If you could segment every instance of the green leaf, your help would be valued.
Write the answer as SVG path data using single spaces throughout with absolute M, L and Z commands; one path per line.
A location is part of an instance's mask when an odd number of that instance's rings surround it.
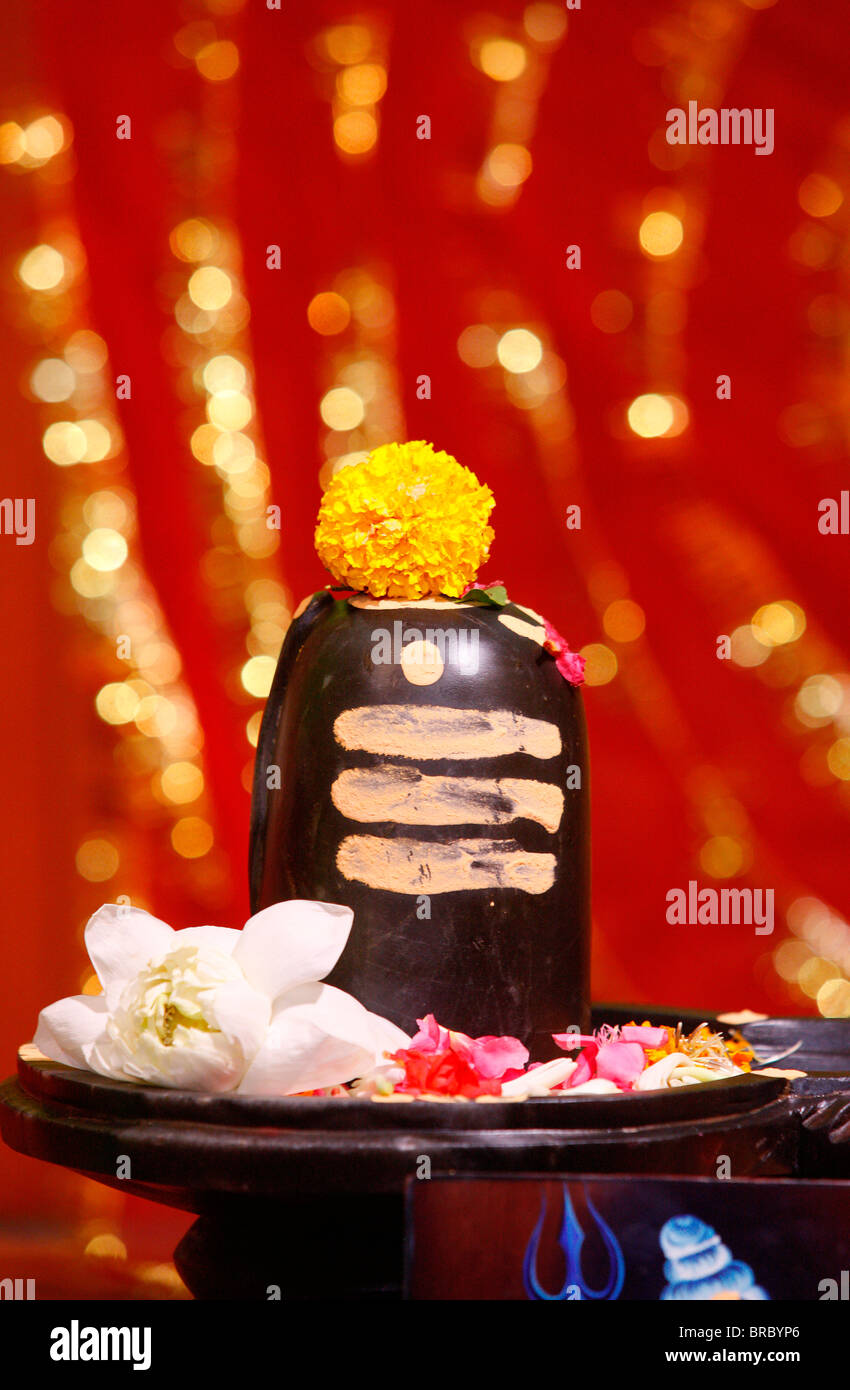
M 474 602 L 487 604 L 500 607 L 506 605 L 509 601 L 506 589 L 503 585 L 494 585 L 487 588 L 477 588 L 471 590 L 455 601 L 460 602 Z

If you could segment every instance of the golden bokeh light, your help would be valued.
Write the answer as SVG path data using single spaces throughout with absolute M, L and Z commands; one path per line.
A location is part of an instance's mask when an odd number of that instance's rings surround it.
M 716 835 L 707 840 L 700 849 L 699 858 L 703 871 L 713 878 L 724 879 L 737 876 L 745 866 L 747 858 L 744 845 L 737 838 L 727 835 Z
M 22 258 L 17 267 L 17 274 L 22 283 L 29 289 L 37 291 L 46 291 L 54 289 L 60 285 L 66 275 L 66 264 L 63 256 L 56 248 L 46 243 L 41 243 L 33 248 Z
M 807 310 L 807 321 L 812 331 L 822 338 L 833 338 L 845 336 L 850 326 L 850 307 L 841 296 L 833 294 L 822 294 L 815 297 L 810 303 Z
M 750 624 L 745 624 L 736 628 L 731 635 L 731 658 L 738 665 L 745 668 L 750 668 L 758 666 L 768 659 L 769 651 L 756 637 Z
M 345 66 L 337 75 L 337 91 L 342 101 L 352 106 L 369 106 L 379 101 L 387 90 L 387 72 L 381 65 L 374 63 Z
M 556 44 L 562 39 L 567 30 L 567 16 L 563 7 L 552 3 L 532 3 L 523 11 L 523 26 L 528 36 L 541 46 Z
M 684 237 L 684 229 L 680 218 L 667 211 L 659 210 L 646 215 L 639 228 L 639 239 L 641 247 L 648 256 L 658 259 L 667 257 L 675 253 L 681 245 Z
M 812 999 L 817 998 L 824 985 L 840 976 L 840 970 L 834 963 L 818 955 L 811 956 L 802 964 L 798 973 L 797 982 L 800 989 Z
M 256 748 L 258 744 L 262 717 L 262 711 L 255 711 L 250 717 L 246 724 L 246 737 L 250 745 Z
M 850 781 L 850 737 L 845 736 L 838 739 L 831 745 L 827 753 L 827 762 L 829 769 L 833 776 L 842 781 Z
M 160 739 L 173 733 L 178 725 L 178 711 L 173 701 L 155 693 L 143 696 L 134 717 L 134 722 L 139 731 L 148 738 Z
M 845 691 L 841 683 L 829 674 L 818 674 L 807 678 L 803 683 L 795 699 L 795 712 L 805 723 L 827 721 L 835 717 L 844 703 Z
M 127 1260 L 127 1248 L 123 1241 L 114 1233 L 102 1233 L 94 1236 L 89 1240 L 84 1249 L 84 1255 L 89 1257 L 122 1260 Z
M 592 643 L 581 648 L 579 654 L 585 658 L 586 664 L 584 674 L 587 686 L 595 686 L 607 684 L 615 678 L 618 670 L 618 660 L 616 654 L 604 644 Z
M 352 65 L 361 63 L 369 56 L 372 45 L 372 36 L 369 28 L 363 24 L 341 24 L 325 30 L 322 36 L 323 43 L 328 56 L 332 61 L 341 65 Z
M 378 127 L 376 118 L 370 111 L 359 109 L 352 109 L 337 116 L 333 124 L 333 136 L 338 147 L 345 153 L 353 155 L 364 155 L 375 146 L 378 136 Z
M 84 375 L 97 373 L 105 366 L 108 359 L 108 348 L 102 337 L 93 331 L 82 329 L 73 333 L 66 343 L 63 355 L 69 366 L 76 372 Z
M 211 82 L 226 81 L 233 77 L 239 68 L 239 52 L 236 44 L 228 40 L 215 40 L 200 49 L 194 56 L 194 61 L 201 76 Z
M 114 573 L 99 572 L 92 569 L 81 557 L 72 565 L 69 575 L 69 579 L 73 590 L 82 597 L 90 599 L 101 598 L 113 591 L 115 587 L 116 577 Z
M 102 421 L 94 419 L 82 419 L 76 422 L 78 428 L 82 431 L 86 441 L 86 445 L 83 457 L 83 462 L 98 462 L 108 457 L 113 450 L 113 440 L 109 429 Z
M 806 626 L 805 613 L 799 605 L 789 600 L 767 603 L 759 608 L 753 617 L 751 625 L 754 637 L 766 647 L 780 646 L 796 640 L 804 633 Z
M 47 114 L 35 119 L 23 128 L 18 122 L 11 121 L 0 124 L 0 164 L 18 164 L 25 169 L 41 168 L 71 143 L 72 135 L 70 124 L 65 117 L 60 118 L 53 114 Z
M 127 724 L 134 720 L 140 704 L 140 696 L 128 682 L 110 682 L 103 686 L 98 692 L 95 698 L 95 704 L 98 715 L 104 722 L 115 725 Z
M 195 816 L 189 816 L 178 819 L 171 831 L 171 840 L 174 850 L 182 857 L 190 859 L 199 858 L 207 854 L 213 846 L 214 836 L 212 828 L 205 819 Z
M 811 954 L 808 947 L 803 941 L 790 940 L 782 943 L 775 951 L 772 956 L 774 968 L 781 978 L 789 983 L 797 981 L 800 969 Z
M 62 150 L 66 141 L 66 133 L 62 122 L 52 115 L 45 115 L 33 121 L 24 129 L 22 141 L 24 153 L 30 157 L 33 162 L 40 164 L 46 163 Z
M 829 1018 L 850 1018 L 850 981 L 844 978 L 832 978 L 824 982 L 817 992 L 816 1003 L 821 1016 Z
M 786 915 L 789 927 L 794 934 L 811 941 L 832 916 L 825 903 L 812 895 L 795 899 L 788 907 Z
M 360 395 L 349 387 L 335 387 L 326 393 L 320 403 L 319 409 L 322 420 L 331 430 L 344 431 L 354 429 L 363 421 L 365 414 L 365 405 Z
M 503 143 L 495 146 L 488 156 L 485 165 L 486 176 L 500 186 L 506 188 L 516 188 L 528 179 L 532 171 L 532 158 L 527 148 L 518 144 Z
M 239 391 L 243 389 L 247 380 L 247 370 L 243 363 L 237 358 L 229 354 L 219 354 L 209 359 L 204 365 L 202 372 L 202 378 L 205 389 L 212 393 L 230 390 Z
M 211 395 L 206 404 L 206 413 L 211 424 L 221 431 L 230 431 L 239 432 L 249 423 L 253 415 L 253 406 L 249 397 L 242 392 L 231 390 L 224 390 Z
M 643 609 L 636 603 L 629 599 L 619 599 L 609 604 L 603 615 L 603 627 L 608 637 L 615 641 L 623 643 L 637 640 L 645 631 L 646 621 Z
M 106 527 L 92 529 L 84 538 L 82 547 L 83 557 L 91 568 L 100 571 L 112 571 L 121 567 L 127 559 L 128 553 L 127 541 L 117 530 Z
M 213 445 L 212 456 L 216 468 L 229 477 L 250 471 L 256 461 L 256 450 L 253 441 L 246 435 L 238 431 L 218 433 Z
M 59 421 L 47 426 L 42 439 L 42 447 L 46 457 L 59 466 L 69 466 L 82 462 L 85 457 L 88 446 L 88 441 L 85 433 L 78 423 L 66 421 Z
M 591 321 L 601 331 L 607 333 L 616 333 L 624 331 L 633 320 L 633 302 L 622 292 L 615 290 L 607 290 L 597 295 L 592 302 L 590 309 Z
M 498 359 L 499 334 L 487 324 L 475 324 L 469 326 L 462 331 L 457 340 L 457 349 L 459 357 L 468 366 L 480 369 L 494 365 Z
M 628 407 L 627 416 L 629 426 L 633 433 L 643 438 L 656 438 L 668 434 L 672 429 L 675 417 L 672 404 L 669 397 L 653 393 L 648 393 L 635 398 Z
M 76 377 L 70 366 L 62 358 L 45 358 L 40 361 L 33 370 L 30 377 L 30 389 L 37 398 L 48 403 L 56 403 L 66 400 L 73 393 L 76 383 Z
M 200 462 L 208 466 L 212 465 L 214 460 L 213 451 L 216 443 L 220 437 L 220 431 L 212 424 L 206 422 L 195 429 L 190 437 L 190 448 L 193 455 Z
M 191 276 L 187 286 L 189 297 L 198 308 L 208 311 L 215 312 L 229 303 L 233 293 L 233 284 L 229 275 L 220 266 L 200 266 Z
M 792 259 L 811 269 L 821 269 L 829 262 L 835 250 L 836 240 L 832 232 L 821 224 L 806 222 L 796 229 L 789 238 L 788 249 Z
M 240 677 L 243 688 L 251 695 L 260 698 L 266 698 L 270 692 L 276 667 L 275 658 L 269 655 L 258 655 L 250 658 L 242 667 Z
M 495 81 L 504 82 L 513 81 L 522 75 L 526 68 L 529 54 L 523 45 L 513 40 L 502 38 L 490 38 L 480 44 L 477 53 L 478 65 L 485 74 Z
M 331 336 L 342 332 L 348 327 L 351 317 L 351 311 L 348 301 L 341 295 L 335 292 L 327 291 L 316 294 L 308 305 L 307 314 L 309 325 L 318 333 L 325 336 Z
M 75 858 L 77 873 L 90 882 L 103 882 L 113 877 L 118 871 L 120 860 L 118 849 L 109 841 L 102 838 L 95 838 L 84 841 L 78 849 Z
M 216 36 L 215 24 L 207 20 L 195 20 L 184 25 L 173 35 L 173 43 L 178 52 L 184 57 L 193 60 L 200 49 L 214 40 Z
M 183 261 L 195 263 L 210 259 L 218 248 L 220 239 L 217 231 L 213 225 L 202 219 L 190 218 L 177 225 L 172 231 L 169 238 L 171 248 L 174 255 Z
M 198 799 L 204 791 L 204 777 L 201 769 L 189 761 L 181 760 L 169 764 L 158 775 L 158 790 L 162 798 L 171 803 L 184 804 Z
M 235 527 L 235 535 L 237 543 L 247 556 L 252 558 L 261 559 L 274 553 L 280 544 L 279 532 L 267 526 L 265 517 L 260 517 Z
M 798 200 L 802 209 L 811 216 L 821 218 L 831 216 L 841 207 L 844 197 L 840 186 L 831 178 L 823 174 L 815 172 L 806 177 L 801 184 L 798 191 Z
M 157 685 L 168 685 L 179 677 L 182 667 L 182 662 L 178 651 L 170 642 L 154 640 L 143 644 L 139 649 L 137 655 L 137 663 L 140 673 L 148 680 Z
M 543 356 L 543 344 L 537 335 L 524 328 L 516 328 L 507 331 L 499 338 L 496 351 L 498 359 L 505 370 L 518 374 L 530 372 L 540 364 Z
M 23 128 L 17 122 L 9 121 L 0 124 L 0 164 L 10 164 L 17 163 L 24 154 Z

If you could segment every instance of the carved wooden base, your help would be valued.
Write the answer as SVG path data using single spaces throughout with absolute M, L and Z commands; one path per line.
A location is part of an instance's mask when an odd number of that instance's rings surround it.
M 753 1043 L 764 1051 L 798 1034 L 806 1046 L 787 1063 L 806 1069 L 809 1056 L 827 1066 L 794 1083 L 756 1075 L 678 1090 L 631 1096 L 596 1096 L 478 1104 L 394 1103 L 328 1099 L 209 1096 L 113 1082 L 49 1062 L 19 1061 L 19 1075 L 0 1086 L 0 1125 L 6 1143 L 21 1153 L 79 1171 L 100 1182 L 198 1215 L 175 1254 L 176 1265 L 195 1297 L 206 1299 L 398 1298 L 402 1288 L 405 1186 L 424 1174 L 674 1174 L 714 1176 L 721 1156 L 734 1177 L 800 1176 L 850 1179 L 850 1123 L 849 1026 L 843 1021 L 768 1020 Z M 599 1021 L 623 1022 L 635 1011 L 601 1006 Z M 639 1015 L 669 1021 L 663 1011 L 640 1008 Z M 700 1020 L 681 1014 L 686 1026 Z

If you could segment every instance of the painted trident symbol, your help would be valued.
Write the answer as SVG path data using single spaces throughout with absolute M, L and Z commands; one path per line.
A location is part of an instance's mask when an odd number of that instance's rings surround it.
M 586 1235 L 579 1224 L 570 1197 L 567 1183 L 562 1183 L 563 1215 L 558 1240 L 566 1261 L 566 1278 L 558 1293 L 548 1293 L 541 1285 L 537 1276 L 537 1256 L 546 1210 L 546 1198 L 544 1193 L 541 1202 L 541 1212 L 526 1249 L 523 1265 L 524 1286 L 529 1299 L 548 1301 L 569 1300 L 571 1290 L 578 1289 L 580 1298 L 612 1301 L 618 1299 L 624 1282 L 625 1266 L 620 1246 L 610 1228 L 594 1207 L 583 1186 L 586 1205 L 595 1222 L 609 1257 L 609 1276 L 603 1288 L 592 1290 L 584 1280 L 581 1264 L 581 1249 Z

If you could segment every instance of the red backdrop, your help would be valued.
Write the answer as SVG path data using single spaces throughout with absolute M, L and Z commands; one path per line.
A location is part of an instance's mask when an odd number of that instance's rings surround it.
M 276 654 L 287 608 L 327 581 L 311 548 L 323 464 L 388 437 L 429 438 L 475 470 L 497 496 L 491 575 L 506 578 L 511 595 L 545 613 L 576 647 L 592 645 L 587 704 L 592 746 L 595 996 L 711 1007 L 849 1011 L 846 865 L 850 775 L 846 538 L 818 532 L 818 502 L 846 487 L 850 119 L 846 107 L 846 6 L 751 0 L 522 6 L 505 0 L 384 3 L 359 12 L 337 0 L 270 10 L 262 0 L 73 6 L 42 0 L 6 16 L 2 121 L 4 495 L 36 499 L 35 543 L 0 536 L 5 596 L 3 814 L 6 996 L 0 1035 L 7 1071 L 41 1004 L 80 987 L 88 973 L 79 927 L 100 902 L 124 892 L 180 927 L 201 920 L 240 925 L 246 914 L 248 720 L 261 706 L 262 658 Z M 134 582 L 168 647 L 146 686 L 186 715 L 183 746 L 142 718 L 116 725 L 97 715 L 97 691 L 135 677 L 117 643 L 140 614 L 90 590 L 104 570 L 72 570 L 102 517 L 127 536 Z M 254 415 L 246 431 L 264 462 L 244 497 L 205 454 L 203 364 L 218 352 L 244 364 Z M 665 894 L 689 881 L 775 890 L 776 931 L 667 925 Z M 664 138 L 666 110 L 694 99 L 707 106 L 775 110 L 775 152 L 760 157 L 751 146 L 669 147 Z M 46 427 L 93 416 L 112 429 L 108 458 L 57 466 L 41 447 Z M 41 360 L 68 360 L 70 340 L 109 355 L 81 386 L 78 349 L 72 395 L 46 401 L 33 372 Z M 545 355 L 537 377 L 502 370 L 491 345 L 516 326 L 535 334 Z M 649 392 L 673 399 L 676 426 L 661 437 L 641 437 L 627 424 L 628 403 Z M 225 267 L 233 293 L 225 311 L 198 306 L 186 285 L 200 263 Z M 329 388 L 354 385 L 366 416 L 332 432 L 318 410 Z M 39 290 L 21 258 L 45 242 L 65 256 L 62 283 Z M 203 793 L 177 802 L 162 793 L 162 769 L 176 760 L 202 772 Z M 670 254 L 648 255 L 639 234 L 658 210 L 683 240 Z M 25 131 L 48 112 L 62 119 L 53 155 Z M 780 644 L 760 648 L 749 625 L 760 610 L 782 602 L 760 621 Z M 267 504 L 280 507 L 280 533 L 256 529 Z M 735 633 L 731 659 L 718 659 L 718 637 Z M 239 673 L 250 656 L 261 658 L 247 690 Z M 566 527 L 567 506 L 581 506 L 581 530 Z M 131 398 L 115 400 L 117 376 L 130 377 Z M 6 1156 L 13 1192 L 27 1181 Z M 54 365 L 48 396 L 65 389 Z

